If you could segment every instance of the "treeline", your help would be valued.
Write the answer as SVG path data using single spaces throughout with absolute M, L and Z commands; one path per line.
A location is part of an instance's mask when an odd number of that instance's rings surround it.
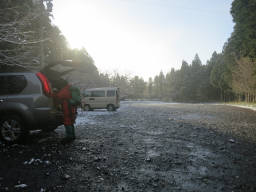
M 256 10 L 256 0 L 234 0 L 232 4 L 231 13 L 235 26 L 231 36 L 224 45 L 221 53 L 214 52 L 209 60 L 204 66 L 202 64 L 197 54 L 191 64 L 189 64 L 184 60 L 180 69 L 176 70 L 173 69 L 165 75 L 162 72 L 153 79 L 149 79 L 147 86 L 147 96 L 151 98 L 167 99 L 177 101 L 213 101 L 217 100 L 224 101 L 237 101 L 256 102 Z
M 141 78 L 137 76 L 128 78 L 130 77 L 124 75 L 120 75 L 117 73 L 113 75 L 105 74 L 100 74 L 100 81 L 98 86 L 116 86 L 120 88 L 123 96 L 127 98 L 134 99 L 153 99 L 169 101 L 197 102 L 202 101 L 216 101 L 222 99 L 221 89 L 219 89 L 217 79 L 216 74 L 213 72 L 217 65 L 221 56 L 215 52 L 214 52 L 211 59 L 207 63 L 206 65 L 203 65 L 197 53 L 191 64 L 189 64 L 185 61 L 182 62 L 181 70 L 170 69 L 172 70 L 165 75 L 162 71 L 158 75 L 153 78 L 149 78 L 147 82 Z
M 217 56 L 217 53 L 214 53 L 211 60 L 206 63 L 208 64 L 203 65 L 197 53 L 191 64 L 189 64 L 185 61 L 183 61 L 180 70 L 176 70 L 172 69 L 170 72 L 164 75 L 161 71 L 159 75 L 154 78 L 153 84 L 148 86 L 152 87 L 152 91 L 148 91 L 150 97 L 154 97 L 166 100 L 182 101 L 186 102 L 199 101 L 214 101 L 219 99 L 219 90 L 213 86 L 212 81 L 211 75 L 213 67 L 216 63 L 215 60 Z

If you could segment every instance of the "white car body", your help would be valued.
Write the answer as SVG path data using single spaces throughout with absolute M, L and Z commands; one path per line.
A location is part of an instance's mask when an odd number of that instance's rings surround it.
M 114 111 L 118 108 L 120 107 L 120 93 L 119 88 L 115 87 L 106 87 L 102 88 L 95 88 L 87 89 L 83 92 L 82 97 L 82 108 L 85 110 L 102 109 L 106 109 L 110 111 Z

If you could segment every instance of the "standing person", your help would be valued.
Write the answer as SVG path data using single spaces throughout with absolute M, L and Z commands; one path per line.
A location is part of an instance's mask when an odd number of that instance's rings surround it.
M 58 84 L 59 90 L 58 92 L 53 94 L 53 96 L 57 101 L 61 103 L 64 116 L 64 123 L 63 121 L 65 128 L 66 136 L 62 141 L 62 143 L 66 143 L 71 142 L 75 139 L 75 130 L 74 125 L 76 117 L 77 111 L 77 107 L 80 103 L 80 90 L 77 88 L 70 85 L 64 80 L 60 80 Z
M 72 132 L 75 139 L 75 129 L 74 125 L 77 115 L 77 107 L 81 105 L 81 100 L 80 89 L 74 86 L 71 86 L 69 90 L 70 90 L 71 94 L 71 99 L 69 101 L 70 106 L 71 110 L 71 114 L 72 128 L 73 126 Z

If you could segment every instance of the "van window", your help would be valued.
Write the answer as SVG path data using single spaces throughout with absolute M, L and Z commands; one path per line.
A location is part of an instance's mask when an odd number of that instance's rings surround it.
M 91 92 L 89 91 L 85 91 L 84 93 L 84 97 L 90 97 L 91 96 Z
M 91 97 L 105 97 L 105 91 L 92 91 L 91 93 Z
M 107 97 L 114 97 L 115 95 L 115 90 L 108 90 L 107 93 Z

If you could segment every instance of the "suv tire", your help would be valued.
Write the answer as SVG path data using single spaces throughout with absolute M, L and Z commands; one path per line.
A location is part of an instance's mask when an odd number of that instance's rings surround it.
M 26 130 L 25 129 L 24 124 L 22 120 L 19 116 L 11 114 L 3 116 L 0 120 L 0 139 L 5 142 L 8 143 L 15 143 L 19 141 L 21 141 L 21 139 L 28 135 L 28 131 Z

